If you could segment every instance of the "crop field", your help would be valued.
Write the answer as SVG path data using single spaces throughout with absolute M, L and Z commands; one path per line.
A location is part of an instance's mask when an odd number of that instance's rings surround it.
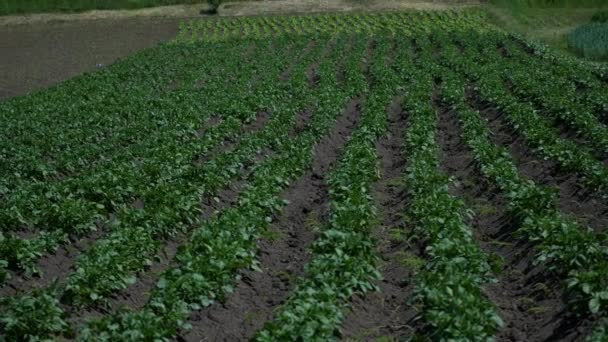
M 0 102 L 0 340 L 177 341 L 374 341 L 608 341 L 608 72 L 601 67 L 565 57 L 491 25 L 483 10 L 465 10 L 227 18 L 184 22 L 176 39 L 46 90 Z

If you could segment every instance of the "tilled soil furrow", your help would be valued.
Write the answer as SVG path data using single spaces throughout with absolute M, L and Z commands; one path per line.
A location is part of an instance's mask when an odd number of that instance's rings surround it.
M 37 277 L 27 278 L 21 274 L 13 273 L 10 279 L 3 288 L 0 289 L 0 296 L 15 295 L 28 292 L 35 288 L 41 288 L 49 286 L 54 282 L 61 282 L 73 271 L 74 265 L 80 255 L 90 248 L 97 240 L 102 239 L 106 234 L 110 232 L 110 225 L 115 219 L 115 215 L 111 214 L 108 218 L 98 224 L 98 230 L 88 236 L 79 239 L 71 243 L 60 246 L 54 254 L 47 254 L 40 258 L 37 264 L 43 275 L 42 277 Z M 266 112 L 260 112 L 253 121 L 244 125 L 242 129 L 243 134 L 253 134 L 263 128 L 269 120 L 269 114 Z M 226 138 L 215 151 L 209 154 L 215 156 L 223 153 L 227 153 L 237 142 Z M 146 203 L 140 203 L 137 200 L 132 203 L 133 208 L 143 209 Z M 207 161 L 213 158 L 208 158 Z
M 415 310 L 406 302 L 411 295 L 413 288 L 412 273 L 415 269 L 414 264 L 421 252 L 420 247 L 411 245 L 405 241 L 405 228 L 403 215 L 406 211 L 407 201 L 407 193 L 401 185 L 406 162 L 402 153 L 402 141 L 406 118 L 401 109 L 402 95 L 394 98 L 388 110 L 388 134 L 377 143 L 377 148 L 380 158 L 381 180 L 374 185 L 374 194 L 379 210 L 380 224 L 374 232 L 377 248 L 377 252 L 381 259 L 380 268 L 382 279 L 376 283 L 380 291 L 354 296 L 350 304 L 350 309 L 345 318 L 341 330 L 345 340 L 368 340 L 380 338 L 392 338 L 398 340 L 412 335 L 411 321 L 416 315 Z M 407 261 L 414 261 L 413 265 Z
M 597 232 L 605 232 L 608 225 L 608 203 L 586 186 L 580 176 L 560 169 L 558 163 L 552 160 L 545 160 L 536 156 L 534 151 L 526 144 L 525 140 L 506 120 L 503 113 L 495 108 L 481 102 L 470 93 L 469 102 L 475 109 L 479 110 L 482 115 L 488 119 L 491 131 L 494 133 L 491 138 L 495 144 L 507 148 L 519 170 L 520 174 L 532 180 L 537 184 L 553 188 L 558 191 L 558 209 L 562 212 L 576 218 L 584 225 L 589 226 Z
M 516 229 L 507 211 L 507 202 L 498 189 L 487 182 L 476 167 L 472 153 L 461 137 L 462 131 L 455 112 L 440 106 L 437 140 L 441 148 L 442 169 L 456 180 L 450 190 L 452 194 L 464 200 L 467 205 L 474 213 L 470 222 L 479 245 L 489 255 L 498 282 L 485 285 L 484 292 L 497 308 L 504 325 L 497 335 L 498 341 L 532 341 L 547 333 L 543 328 L 561 314 L 565 307 L 561 297 L 561 292 L 558 279 L 541 265 L 535 266 L 533 249 L 531 244 L 520 241 L 515 236 Z M 536 280 L 542 275 L 551 283 L 543 283 Z
M 360 99 L 355 99 L 350 101 L 330 133 L 315 147 L 312 169 L 308 171 L 285 191 L 281 197 L 289 202 L 280 215 L 271 225 L 264 239 L 259 242 L 259 261 L 262 272 L 248 271 L 241 272 L 241 278 L 237 283 L 233 294 L 224 303 L 217 303 L 208 308 L 194 314 L 191 318 L 193 329 L 179 336 L 177 340 L 190 341 L 198 341 L 202 340 L 221 341 L 249 340 L 271 317 L 274 311 L 288 296 L 295 286 L 295 279 L 303 274 L 304 266 L 310 257 L 306 247 L 314 240 L 313 226 L 319 221 L 324 221 L 328 214 L 329 197 L 325 178 L 332 165 L 336 160 L 339 151 L 356 125 L 360 112 Z

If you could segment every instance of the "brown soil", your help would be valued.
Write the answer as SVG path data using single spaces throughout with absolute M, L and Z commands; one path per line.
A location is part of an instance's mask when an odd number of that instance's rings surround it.
M 185 18 L 123 18 L 125 19 L 86 20 L 63 22 L 56 22 L 34 25 L 20 25 L 0 26 L 0 100 L 11 97 L 23 95 L 29 92 L 42 89 L 85 72 L 95 70 L 98 64 L 107 65 L 137 51 L 171 39 L 177 34 L 179 25 Z
M 316 223 L 325 221 L 328 215 L 329 205 L 326 178 L 341 148 L 356 125 L 360 110 L 359 100 L 355 99 L 350 102 L 330 133 L 315 148 L 312 169 L 308 171 L 287 189 L 281 196 L 290 203 L 283 209 L 282 213 L 269 227 L 269 236 L 259 242 L 258 261 L 263 272 L 243 271 L 232 295 L 223 303 L 218 303 L 193 315 L 190 321 L 194 328 L 177 338 L 186 341 L 198 341 L 206 339 L 216 341 L 233 341 L 248 340 L 271 318 L 274 311 L 286 299 L 293 289 L 297 278 L 303 274 L 304 267 L 310 256 L 306 248 L 314 239 L 313 227 Z
M 407 233 L 403 218 L 407 204 L 407 193 L 400 184 L 405 171 L 406 164 L 401 149 L 404 135 L 406 115 L 401 110 L 401 96 L 396 96 L 388 109 L 389 123 L 388 134 L 377 143 L 377 150 L 380 157 L 381 180 L 374 185 L 374 195 L 382 224 L 374 231 L 378 254 L 382 260 L 380 268 L 382 279 L 376 283 L 379 291 L 362 295 L 356 295 L 351 302 L 351 307 L 344 320 L 341 331 L 345 340 L 373 340 L 379 338 L 388 338 L 392 340 L 401 340 L 411 336 L 413 332 L 413 320 L 417 313 L 407 301 L 412 294 L 414 283 L 412 276 L 414 269 L 400 260 L 410 255 L 419 256 L 421 252 L 418 246 L 410 246 L 405 240 L 390 236 L 396 231 L 405 236 Z

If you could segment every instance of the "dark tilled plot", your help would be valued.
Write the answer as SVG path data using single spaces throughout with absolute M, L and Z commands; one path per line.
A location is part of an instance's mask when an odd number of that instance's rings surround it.
M 0 26 L 0 101 L 10 97 L 22 95 L 32 91 L 43 89 L 87 71 L 95 70 L 98 64 L 108 65 L 120 58 L 163 41 L 169 40 L 176 36 L 180 22 L 188 18 L 131 18 L 129 19 L 87 20 L 60 23 L 62 22 L 27 25 Z

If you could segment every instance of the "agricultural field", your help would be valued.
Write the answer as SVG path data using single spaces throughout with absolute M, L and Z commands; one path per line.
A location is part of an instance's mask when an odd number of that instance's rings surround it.
M 608 341 L 608 254 L 606 228 L 608 221 L 608 69 L 569 58 L 493 26 L 484 10 L 460 10 L 226 18 L 184 22 L 175 40 L 142 51 L 119 62 L 37 93 L 0 101 L 0 340 L 178 341 L 371 341 Z

